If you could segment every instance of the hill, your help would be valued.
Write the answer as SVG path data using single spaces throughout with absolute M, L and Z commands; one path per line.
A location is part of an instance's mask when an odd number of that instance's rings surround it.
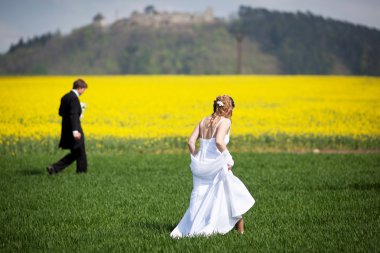
M 238 72 L 245 74 L 338 74 L 361 75 L 380 75 L 380 31 L 362 26 L 325 18 L 309 13 L 287 13 L 241 6 L 236 20 L 214 19 L 209 12 L 204 18 L 200 16 L 195 21 L 185 22 L 193 16 L 170 16 L 175 14 L 159 13 L 152 9 L 145 13 L 137 15 L 133 14 L 130 18 L 119 20 L 107 26 L 103 26 L 98 21 L 102 19 L 98 15 L 92 24 L 79 28 L 64 36 L 58 33 L 41 35 L 24 42 L 22 39 L 5 54 L 0 56 L 0 75 L 47 74 L 51 75 L 60 74 L 237 74 L 237 49 L 238 41 L 233 29 L 238 23 L 238 32 L 242 39 L 241 46 L 242 60 Z M 145 19 L 145 22 L 136 22 L 137 18 Z M 176 23 L 171 23 L 170 20 L 180 20 Z

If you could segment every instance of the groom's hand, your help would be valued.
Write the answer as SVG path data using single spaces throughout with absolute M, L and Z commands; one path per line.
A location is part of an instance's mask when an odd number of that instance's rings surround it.
M 73 131 L 73 135 L 75 140 L 80 140 L 81 138 L 81 133 L 78 131 Z

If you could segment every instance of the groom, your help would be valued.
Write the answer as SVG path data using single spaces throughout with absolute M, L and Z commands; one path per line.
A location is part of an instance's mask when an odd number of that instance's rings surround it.
M 87 171 L 87 161 L 85 149 L 84 136 L 80 121 L 80 117 L 82 110 L 79 99 L 79 96 L 83 94 L 88 87 L 85 81 L 81 79 L 79 79 L 74 82 L 72 90 L 61 98 L 61 102 L 59 110 L 59 114 L 62 118 L 62 122 L 61 137 L 59 145 L 62 149 L 70 149 L 70 153 L 57 162 L 47 167 L 47 170 L 50 175 L 58 173 L 75 161 L 76 161 L 76 173 L 83 173 Z

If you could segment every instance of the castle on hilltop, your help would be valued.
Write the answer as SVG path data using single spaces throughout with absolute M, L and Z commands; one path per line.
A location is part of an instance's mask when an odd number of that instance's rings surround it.
M 132 25 L 137 25 L 154 27 L 158 27 L 174 25 L 198 24 L 213 23 L 215 20 L 213 13 L 213 11 L 210 7 L 206 9 L 203 13 L 198 14 L 194 14 L 178 12 L 174 12 L 170 13 L 165 11 L 161 12 L 156 11 L 152 6 L 150 10 L 146 8 L 144 13 L 140 13 L 136 11 L 132 13 L 129 19 L 129 23 Z

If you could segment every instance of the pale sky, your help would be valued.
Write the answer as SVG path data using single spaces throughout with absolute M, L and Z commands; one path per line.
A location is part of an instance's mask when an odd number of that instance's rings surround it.
M 240 5 L 255 7 L 263 7 L 270 10 L 289 11 L 293 12 L 300 11 L 309 11 L 314 14 L 349 22 L 356 24 L 362 24 L 380 30 L 380 0 L 210 0 L 196 1 L 152 0 L 148 1 L 144 0 L 135 1 L 125 0 L 0 0 L 0 53 L 4 53 L 8 50 L 11 43 L 17 43 L 22 36 L 25 39 L 60 30 L 62 34 L 67 34 L 73 29 L 89 24 L 95 15 L 99 12 L 105 17 L 108 24 L 113 23 L 116 19 L 127 18 L 134 10 L 143 11 L 145 6 L 152 5 L 159 11 L 177 11 L 195 13 L 202 12 L 208 7 L 212 8 L 215 16 L 227 18 L 232 14 L 237 12 Z

